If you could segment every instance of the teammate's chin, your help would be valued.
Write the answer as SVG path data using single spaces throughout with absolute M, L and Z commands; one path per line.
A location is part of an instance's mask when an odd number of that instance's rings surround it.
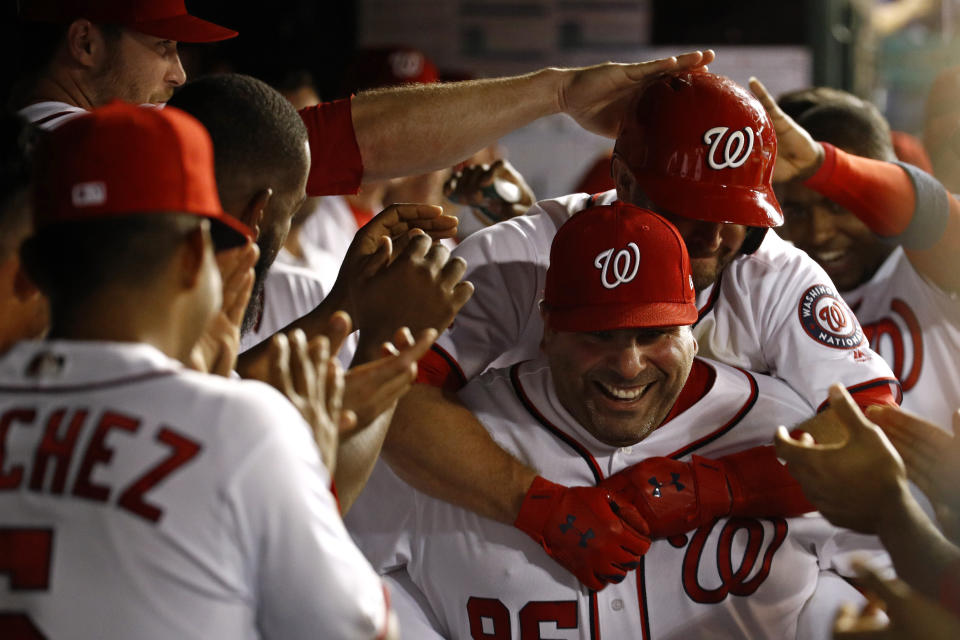
M 699 292 L 713 285 L 719 278 L 721 273 L 730 263 L 736 255 L 732 252 L 728 253 L 720 253 L 705 257 L 691 258 L 690 262 L 695 291 Z
M 613 397 L 596 382 L 592 382 L 589 396 L 584 403 L 585 414 L 581 419 L 585 428 L 600 441 L 608 445 L 620 447 L 632 445 L 642 440 L 660 424 L 668 412 L 672 403 L 665 403 L 662 394 L 662 382 L 653 382 L 647 385 L 640 396 L 632 401 Z

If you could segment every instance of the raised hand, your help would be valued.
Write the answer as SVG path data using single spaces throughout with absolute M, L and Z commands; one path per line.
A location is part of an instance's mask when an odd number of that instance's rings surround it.
M 503 159 L 499 159 L 489 165 L 473 165 L 454 172 L 444 185 L 444 195 L 453 202 L 470 206 L 479 219 L 486 225 L 523 214 L 534 204 L 534 195 L 528 184 L 509 162 Z M 513 193 L 502 193 L 508 189 Z
M 904 463 L 893 446 L 880 429 L 866 418 L 842 385 L 836 384 L 829 389 L 830 407 L 846 430 L 846 436 L 842 441 L 829 444 L 818 444 L 806 433 L 799 440 L 792 438 L 784 427 L 779 427 L 775 444 L 777 454 L 787 462 L 790 473 L 799 481 L 806 496 L 831 523 L 863 533 L 876 533 L 890 503 L 903 492 L 908 492 Z
M 356 419 L 351 411 L 343 409 L 344 378 L 339 362 L 331 355 L 329 340 L 324 336 L 318 336 L 308 344 L 304 332 L 295 329 L 289 336 L 282 333 L 275 334 L 271 340 L 269 354 L 269 375 L 264 381 L 278 389 L 297 409 L 311 428 L 323 461 L 332 476 L 336 466 L 339 433 L 350 431 Z
M 362 321 L 353 306 L 358 293 L 365 288 L 367 281 L 395 258 L 394 242 L 404 242 L 411 233 L 424 233 L 434 240 L 455 237 L 457 228 L 456 216 L 445 215 L 439 206 L 420 204 L 394 204 L 383 210 L 356 233 L 342 264 L 336 281 L 328 297 L 335 308 L 344 310 L 354 319 L 358 328 L 362 328 Z
M 867 414 L 887 435 L 903 459 L 909 477 L 930 498 L 945 534 L 955 542 L 960 541 L 960 495 L 957 490 L 960 485 L 960 439 L 956 436 L 960 428 L 960 410 L 953 415 L 952 436 L 932 423 L 910 414 L 897 407 L 877 406 L 868 408 Z
M 228 377 L 235 366 L 239 348 L 240 328 L 251 293 L 254 280 L 254 266 L 259 256 L 258 246 L 252 242 L 245 245 L 217 253 L 216 258 L 221 275 L 222 285 L 222 298 L 221 309 L 210 321 L 205 331 L 191 352 L 189 366 L 195 370 Z
M 473 284 L 461 280 L 467 264 L 460 258 L 450 259 L 449 250 L 439 243 L 433 244 L 427 235 L 420 233 L 410 240 L 394 261 L 366 279 L 363 287 L 357 287 L 352 293 L 354 317 L 361 332 L 358 351 L 365 360 L 379 357 L 381 344 L 390 340 L 399 327 L 408 327 L 413 334 L 418 335 L 425 329 L 432 328 L 439 333 L 447 328 L 456 314 L 473 293 Z
M 628 103 L 633 93 L 646 80 L 661 73 L 706 67 L 716 57 L 712 50 L 691 52 L 662 59 L 632 64 L 608 63 L 582 68 L 560 70 L 563 75 L 557 94 L 559 110 L 569 115 L 586 130 L 610 138 L 616 137 Z
M 792 118 L 782 111 L 765 87 L 758 79 L 751 77 L 749 81 L 750 89 L 762 104 L 772 120 L 777 139 L 777 155 L 772 180 L 776 183 L 789 181 L 795 179 L 805 179 L 813 175 L 823 162 L 824 152 L 822 146 L 812 138 L 808 132 L 797 124 Z
M 920 638 L 927 640 L 946 640 L 960 637 L 960 621 L 937 603 L 921 594 L 899 579 L 885 579 L 872 569 L 854 561 L 858 574 L 858 585 L 866 590 L 869 601 L 861 611 L 851 605 L 842 605 L 834 621 L 833 640 L 912 640 Z M 886 611 L 888 621 L 878 614 L 881 609 Z
M 411 386 L 416 376 L 416 363 L 428 350 L 438 335 L 436 329 L 425 329 L 415 341 L 413 336 L 405 326 L 396 331 L 393 341 L 384 345 L 383 356 L 379 359 L 352 367 L 345 374 L 344 407 L 352 411 L 357 417 L 354 430 L 362 429 L 383 413 L 393 408 L 396 402 Z

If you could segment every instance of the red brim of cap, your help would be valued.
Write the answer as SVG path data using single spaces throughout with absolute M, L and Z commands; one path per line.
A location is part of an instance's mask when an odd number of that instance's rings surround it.
M 253 231 L 239 220 L 224 212 L 217 216 L 208 216 L 211 222 L 211 237 L 217 250 L 221 250 L 233 248 L 245 244 L 249 241 L 253 240 Z
M 768 186 L 759 189 L 726 185 L 716 185 L 679 178 L 636 174 L 637 183 L 654 205 L 655 210 L 688 218 L 712 222 L 739 224 L 758 227 L 777 227 L 783 225 L 783 215 L 772 189 Z
M 238 32 L 226 28 L 188 14 L 158 20 L 139 22 L 129 25 L 130 28 L 145 34 L 161 38 L 190 43 L 216 42 L 236 37 Z
M 652 303 L 640 305 L 629 305 L 621 303 L 606 305 L 594 305 L 565 308 L 546 308 L 549 312 L 549 326 L 555 331 L 583 332 L 606 331 L 622 329 L 679 326 L 692 325 L 698 318 L 698 312 L 695 304 L 687 303 Z

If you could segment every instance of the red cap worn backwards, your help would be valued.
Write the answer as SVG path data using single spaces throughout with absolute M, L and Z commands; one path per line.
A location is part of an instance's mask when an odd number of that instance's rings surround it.
M 223 211 L 215 184 L 212 142 L 206 129 L 193 117 L 175 108 L 155 109 L 114 101 L 85 115 L 73 119 L 47 134 L 38 153 L 34 195 L 34 223 L 37 230 L 62 222 L 90 220 L 141 214 L 187 214 L 208 218 L 216 229 L 221 248 L 241 244 L 252 236 L 251 230 L 238 220 Z
M 80 18 L 86 18 L 94 22 L 119 25 L 156 37 L 184 42 L 213 42 L 236 37 L 237 32 L 191 15 L 187 12 L 184 0 L 34 0 L 25 4 L 21 12 L 23 19 L 44 22 L 65 22 Z
M 549 315 L 549 326 L 556 331 L 602 331 L 626 328 L 689 325 L 696 321 L 698 316 L 690 264 L 684 242 L 675 227 L 653 212 L 619 201 L 609 205 L 591 207 L 574 215 L 558 230 L 552 245 L 543 304 Z

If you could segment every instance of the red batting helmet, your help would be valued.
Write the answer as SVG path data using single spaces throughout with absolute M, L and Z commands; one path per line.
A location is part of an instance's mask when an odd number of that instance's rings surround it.
M 614 156 L 622 159 L 633 173 L 640 188 L 658 210 L 694 219 L 762 227 L 780 226 L 783 222 L 783 216 L 771 186 L 777 143 L 772 123 L 760 102 L 746 90 L 724 77 L 704 72 L 687 72 L 659 76 L 639 91 L 630 104 L 615 145 Z

